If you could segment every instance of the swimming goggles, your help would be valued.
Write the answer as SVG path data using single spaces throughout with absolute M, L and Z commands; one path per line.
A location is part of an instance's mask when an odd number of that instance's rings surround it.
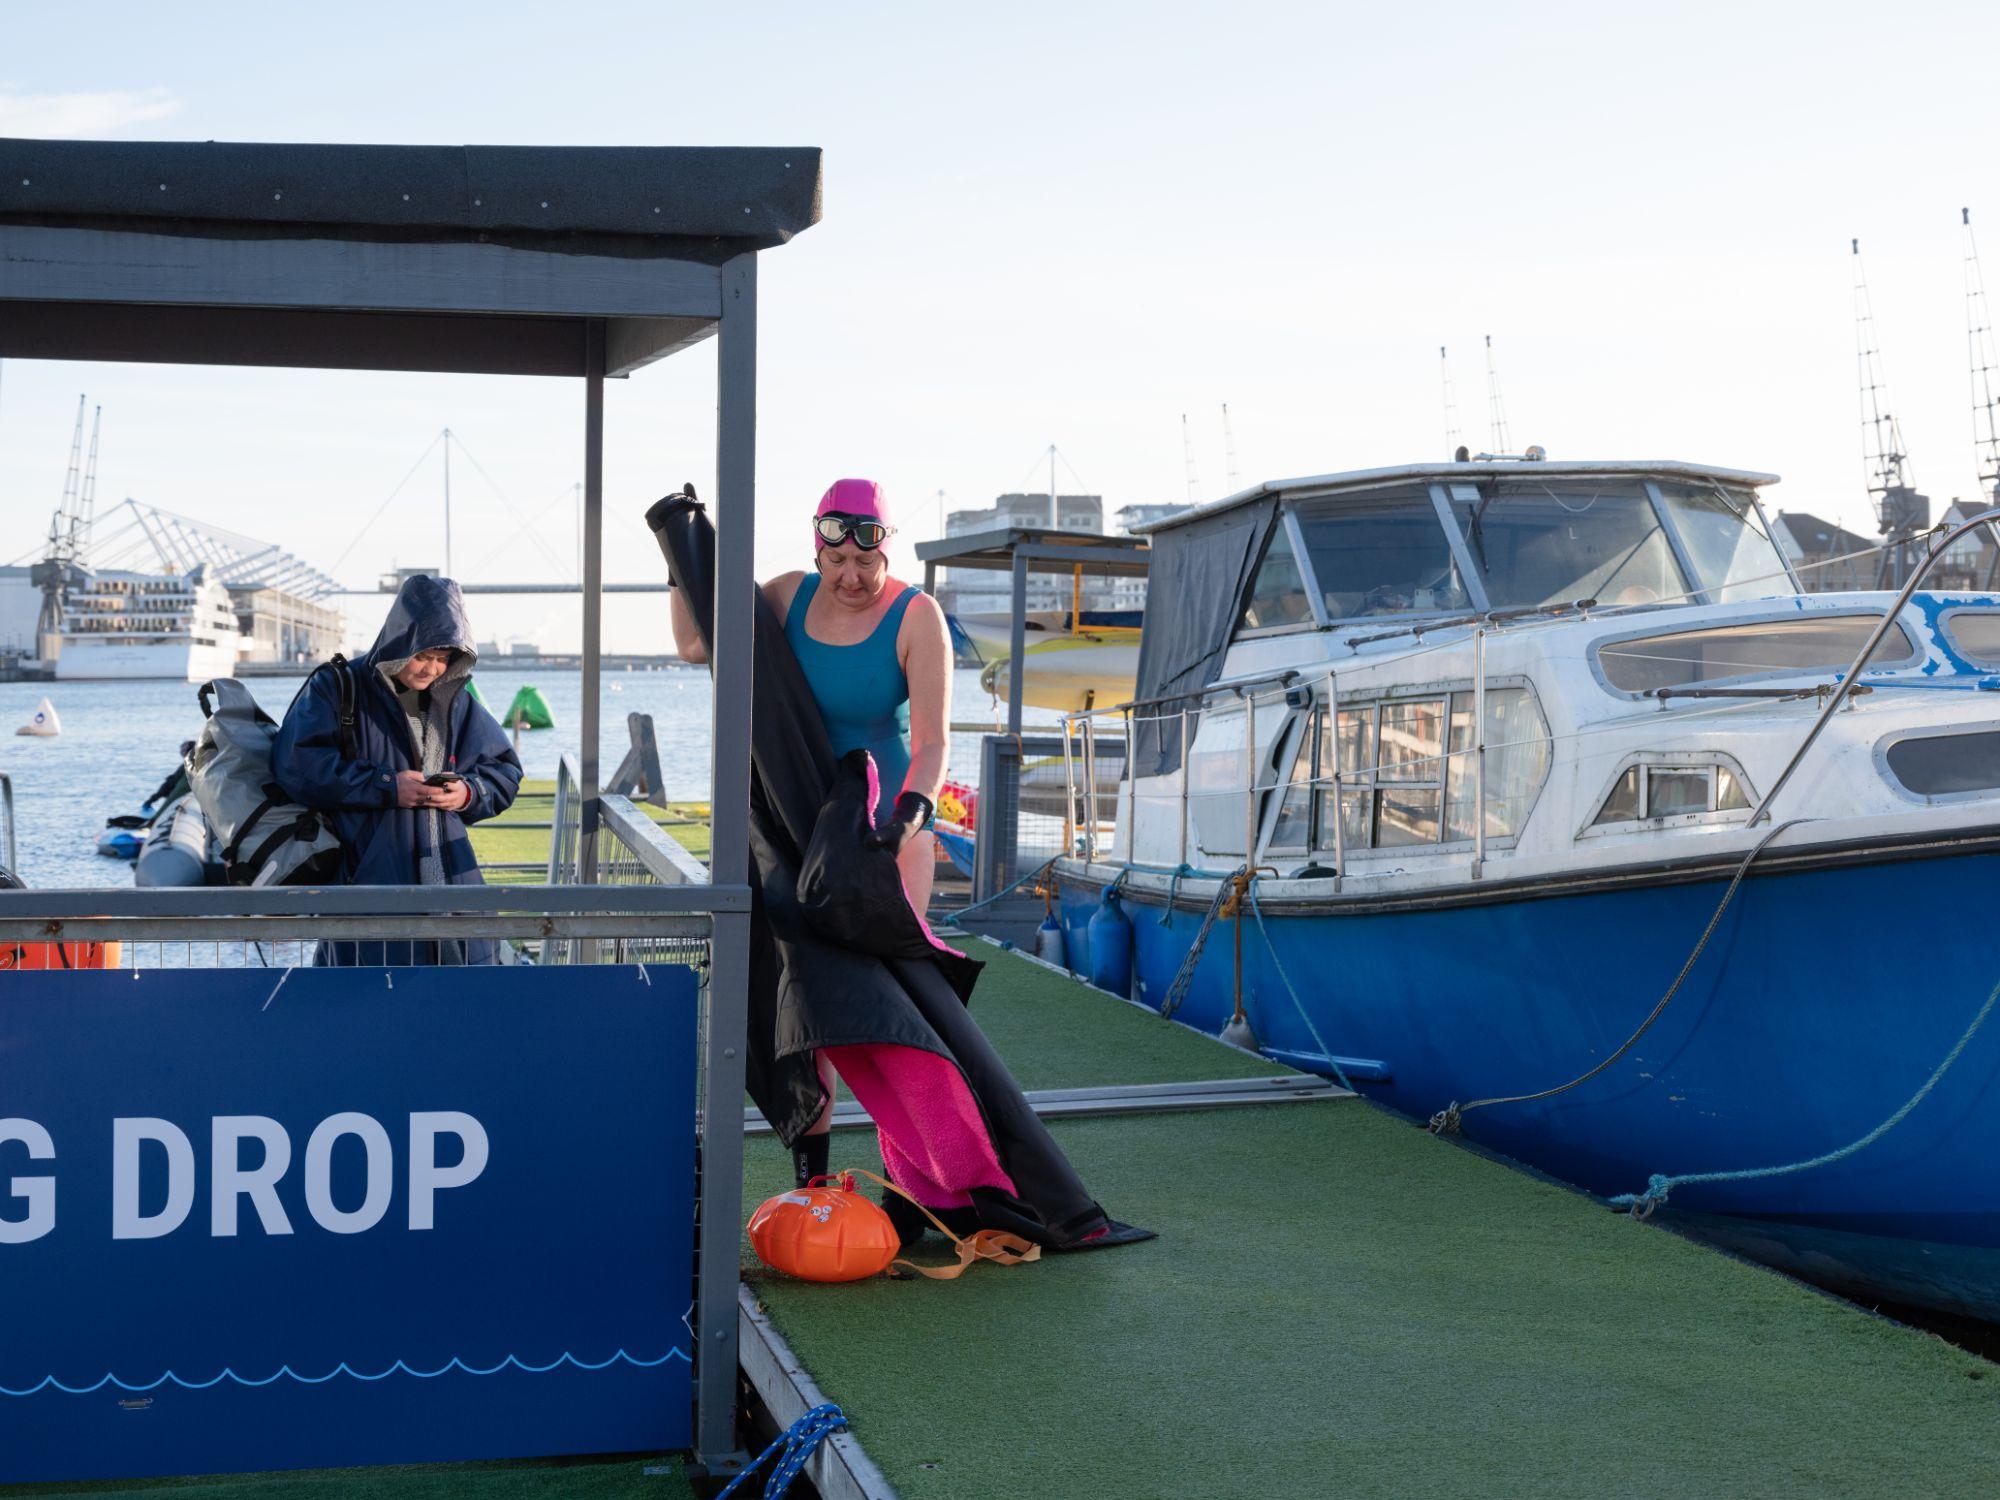
M 825 546 L 838 546 L 850 539 L 863 550 L 873 550 L 880 547 L 893 532 L 893 528 L 877 520 L 834 512 L 830 512 L 816 518 L 814 522 L 816 533 Z

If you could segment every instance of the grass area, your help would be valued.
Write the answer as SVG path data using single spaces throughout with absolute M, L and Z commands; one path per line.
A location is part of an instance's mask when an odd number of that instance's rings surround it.
M 538 883 L 547 877 L 536 870 L 507 870 L 494 867 L 514 863 L 533 863 L 545 871 L 551 834 L 547 827 L 520 826 L 552 822 L 555 782 L 543 780 L 524 781 L 512 807 L 502 816 L 476 825 L 469 831 L 473 848 L 491 883 Z M 666 808 L 638 803 L 651 819 L 698 860 L 706 861 L 709 851 L 708 805 L 704 803 L 675 803 Z
M 318 1470 L 38 1486 L 0 1486 L 0 1497 L 15 1500 L 60 1496 L 115 1495 L 130 1500 L 339 1500 L 555 1500 L 684 1500 L 694 1495 L 678 1458 L 619 1458 L 555 1459 Z
M 1961 1495 L 1990 1492 L 2000 1452 L 2000 1371 L 1976 1357 L 1447 1143 L 1359 1100 L 1056 1123 L 1055 1135 L 1112 1214 L 1159 1230 L 1157 1242 L 1008 1269 L 981 1267 L 954 1283 L 885 1280 L 824 1287 L 784 1280 L 746 1258 L 746 1275 L 785 1337 L 907 1500 L 1000 1496 L 1359 1495 Z M 1090 1049 L 1109 1035 L 1152 1076 L 1219 1077 L 1220 1046 L 1008 956 L 981 982 L 974 1009 L 1027 1081 L 1127 1080 L 1084 1068 Z M 789 1164 L 774 1140 L 750 1142 L 748 1202 L 789 1187 Z M 837 1137 L 834 1164 L 874 1165 L 872 1141 Z

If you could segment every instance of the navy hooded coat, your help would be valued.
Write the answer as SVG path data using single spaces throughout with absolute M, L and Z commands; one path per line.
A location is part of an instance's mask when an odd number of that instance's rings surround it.
M 507 810 L 518 791 L 523 769 L 499 723 L 464 688 L 476 661 L 474 640 L 456 582 L 420 575 L 405 579 L 372 649 L 352 663 L 355 704 L 355 755 L 342 753 L 337 669 L 322 668 L 308 678 L 286 714 L 273 750 L 273 773 L 285 793 L 304 805 L 330 814 L 343 846 L 341 882 L 362 885 L 421 885 L 427 863 L 439 884 L 482 884 L 466 826 Z M 440 646 L 455 652 L 452 664 L 430 689 L 429 731 L 439 739 L 443 768 L 464 776 L 472 798 L 462 812 L 395 806 L 396 773 L 425 768 L 413 725 L 391 679 L 417 653 Z M 487 940 L 460 942 L 322 944 L 319 963 L 498 963 L 499 946 Z

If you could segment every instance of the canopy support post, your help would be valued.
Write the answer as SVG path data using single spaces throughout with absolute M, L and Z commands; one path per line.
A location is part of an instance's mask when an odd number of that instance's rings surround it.
M 582 809 L 577 878 L 581 884 L 597 882 L 597 838 L 600 810 L 599 736 L 602 596 L 603 412 L 606 328 L 603 320 L 591 320 L 587 326 L 585 360 L 585 432 L 584 495 L 581 748 L 580 761 Z
M 1010 630 L 1010 675 L 1008 733 L 1018 738 L 1022 730 L 1022 712 L 1025 681 L 1025 610 L 1027 595 L 1028 559 L 1017 549 L 1012 560 L 1012 612 Z
M 757 258 L 745 253 L 723 266 L 723 310 L 718 332 L 717 497 L 713 518 L 717 537 L 713 641 L 711 880 L 717 887 L 748 884 L 754 602 L 756 335 Z M 740 1124 L 744 1091 L 751 933 L 748 913 L 717 913 L 713 916 L 704 1044 L 701 1210 L 698 1250 L 695 1456 L 713 1472 L 722 1472 L 736 1451 L 735 1415 L 739 1325 L 738 1296 L 745 1140 Z

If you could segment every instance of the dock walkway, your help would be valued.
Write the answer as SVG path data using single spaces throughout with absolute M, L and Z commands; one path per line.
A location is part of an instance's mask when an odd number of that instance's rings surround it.
M 2000 1369 L 1929 1335 L 1905 1328 L 1428 1134 L 1365 1101 L 1344 1099 L 1052 1123 L 1050 1128 L 1113 1215 L 1159 1230 L 1157 1242 L 1009 1268 L 978 1266 L 956 1283 L 916 1279 L 821 1286 L 786 1280 L 745 1255 L 745 1282 L 816 1383 L 848 1413 L 857 1442 L 905 1500 L 1222 1496 L 1966 1495 L 1991 1492 L 2000 1463 Z M 974 946 L 990 962 L 974 1010 L 1027 1089 L 1251 1076 L 1271 1066 L 1017 957 Z M 750 1142 L 748 1203 L 790 1186 L 786 1154 L 768 1137 Z M 871 1134 L 840 1133 L 832 1163 L 880 1169 Z

